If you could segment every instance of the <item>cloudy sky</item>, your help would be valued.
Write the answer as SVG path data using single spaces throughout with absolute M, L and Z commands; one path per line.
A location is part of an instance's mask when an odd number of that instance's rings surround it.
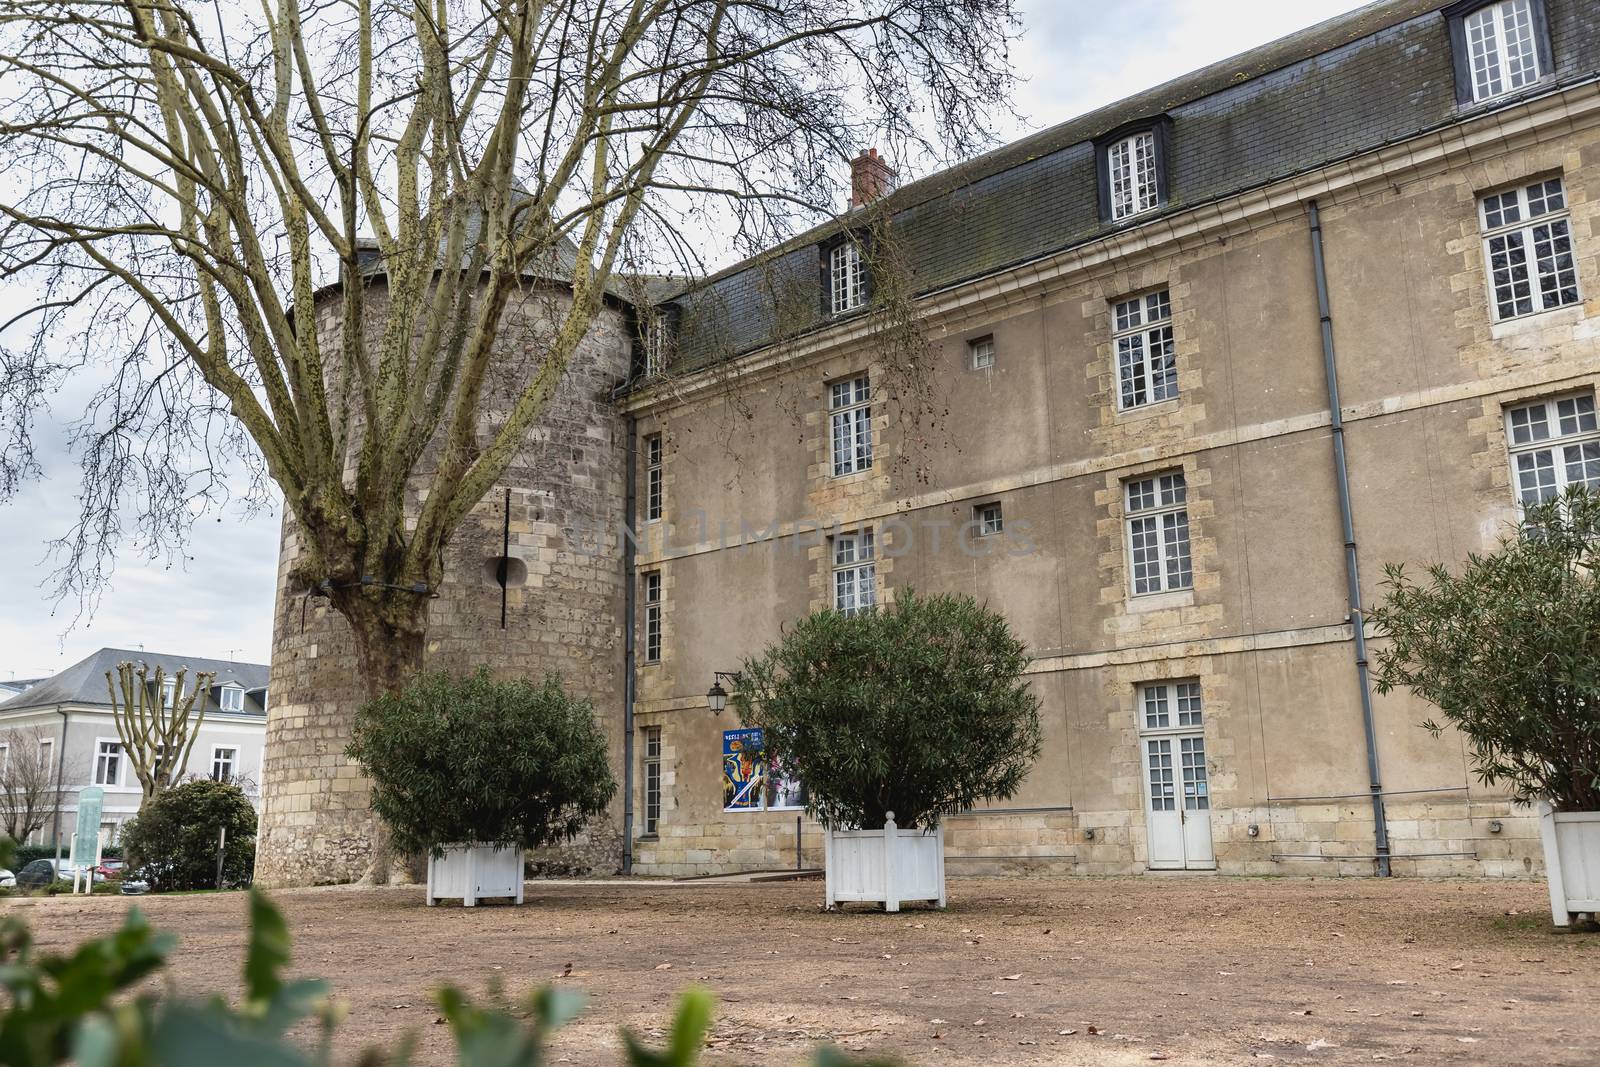
M 247 519 L 232 512 L 198 526 L 186 560 L 176 565 L 127 557 L 118 560 L 112 583 L 93 618 L 73 625 L 76 603 L 55 607 L 45 587 L 47 542 L 70 528 L 78 491 L 77 470 L 61 439 L 40 435 L 46 476 L 0 512 L 0 679 L 50 675 L 104 645 L 265 663 L 269 655 L 278 523 L 277 513 Z M 1017 108 L 1029 121 L 1014 133 L 1049 125 L 1361 5 L 1345 0 L 1125 0 L 1117 4 L 1079 0 L 1020 0 L 1025 31 L 1013 58 L 1025 82 L 1018 91 Z M 71 393 L 57 398 L 57 414 L 65 420 L 77 415 Z

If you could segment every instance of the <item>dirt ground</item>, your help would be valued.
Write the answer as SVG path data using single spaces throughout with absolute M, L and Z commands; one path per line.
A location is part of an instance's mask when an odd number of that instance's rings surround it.
M 692 982 L 711 988 L 720 1001 L 707 1059 L 713 1063 L 794 1063 L 824 1040 L 858 1051 L 891 1053 L 910 1063 L 1218 1064 L 1235 1062 L 1592 1065 L 1600 1060 L 1600 933 L 1554 933 L 1543 884 L 1471 881 L 1146 878 L 1040 881 L 954 880 L 947 911 L 823 913 L 820 882 L 762 884 L 530 883 L 525 906 L 424 907 L 420 888 L 302 890 L 276 894 L 295 932 L 295 971 L 328 978 L 350 1011 L 340 1037 L 346 1053 L 411 1031 L 420 1035 L 419 1063 L 450 1063 L 449 1036 L 436 1020 L 429 991 L 448 981 L 478 993 L 497 980 L 512 994 L 549 981 L 579 987 L 592 997 L 587 1012 L 558 1036 L 552 1059 L 561 1064 L 619 1064 L 618 1026 L 658 1039 L 675 993 Z M 237 993 L 246 898 L 233 894 L 140 899 L 155 923 L 182 935 L 173 968 L 180 990 Z M 7 900 L 6 909 L 28 915 L 43 946 L 60 949 L 116 926 L 129 902 L 124 898 Z

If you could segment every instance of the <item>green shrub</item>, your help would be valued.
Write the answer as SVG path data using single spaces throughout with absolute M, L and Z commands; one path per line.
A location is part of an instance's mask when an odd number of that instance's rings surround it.
M 222 875 L 224 888 L 248 884 L 254 862 L 257 816 L 251 803 L 235 784 L 196 778 L 165 790 L 145 803 L 138 816 L 128 822 L 123 831 L 123 847 L 129 858 L 129 874 L 144 878 L 155 892 L 216 888 L 219 829 L 226 826 L 226 847 Z
M 1521 524 L 1488 555 L 1471 554 L 1455 575 L 1442 566 L 1428 568 L 1426 583 L 1415 583 L 1400 565 L 1387 568 L 1387 599 L 1370 617 L 1386 642 L 1377 648 L 1374 673 L 1380 694 L 1404 687 L 1440 708 L 1444 721 L 1467 738 L 1479 779 L 1487 785 L 1506 784 L 1519 801 L 1546 800 L 1559 810 L 1600 811 L 1600 527 L 1600 498 L 1575 484 L 1565 498 L 1527 509 Z M 1432 721 L 1421 724 L 1438 735 L 1442 726 Z
M 496 681 L 485 668 L 464 679 L 440 672 L 421 673 L 398 694 L 381 696 L 359 709 L 348 754 L 373 778 L 372 807 L 389 828 L 396 848 L 416 855 L 448 844 L 513 842 L 527 848 L 572 838 L 589 818 L 603 811 L 615 792 L 606 742 L 590 702 L 568 695 L 553 674 L 537 685 L 525 680 Z
M 16 848 L 16 870 L 37 859 L 52 859 L 56 857 L 56 847 L 52 845 L 21 845 Z M 63 858 L 69 858 L 67 854 L 70 850 L 70 841 L 62 841 L 62 852 Z
M 762 728 L 765 756 L 797 774 L 809 791 L 811 811 L 827 826 L 880 829 L 891 810 L 900 826 L 932 826 L 944 814 L 965 810 L 982 800 L 1012 796 L 1040 751 L 1039 701 L 1022 675 L 1030 659 L 1002 616 L 961 595 L 920 597 L 907 590 L 891 605 L 848 616 L 828 609 L 801 620 L 764 654 L 744 662 L 734 702 L 746 726 Z
M 55 896 L 60 895 L 71 895 L 73 891 L 73 883 L 71 879 L 58 879 L 34 891 L 35 895 Z M 107 882 L 92 883 L 92 893 L 99 895 L 116 895 L 120 893 L 119 883 Z

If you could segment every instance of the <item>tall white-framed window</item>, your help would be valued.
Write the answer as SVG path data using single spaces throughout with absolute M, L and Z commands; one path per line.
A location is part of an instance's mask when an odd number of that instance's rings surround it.
M 122 782 L 122 773 L 123 755 L 121 741 L 102 739 L 98 739 L 96 747 L 93 784 L 101 786 L 120 786 Z
M 162 684 L 162 701 L 164 706 L 170 709 L 175 706 L 177 695 L 176 680 L 173 678 L 166 678 Z
M 662 517 L 663 511 L 664 489 L 663 443 L 661 433 L 648 435 L 645 440 L 646 478 L 646 494 L 645 515 L 646 521 L 659 521 Z
M 1113 310 L 1113 338 L 1116 350 L 1118 377 L 1118 407 L 1123 410 L 1171 399 L 1178 395 L 1170 298 L 1167 289 L 1115 303 Z
M 655 835 L 658 831 L 662 802 L 662 727 L 650 726 L 643 729 L 643 747 L 642 774 L 644 795 L 642 832 L 647 835 Z
M 1486 196 L 1480 200 L 1480 215 L 1494 318 L 1502 320 L 1574 304 L 1580 300 L 1568 209 L 1562 178 L 1555 177 Z
M 873 457 L 871 391 L 869 375 L 863 374 L 848 379 L 831 383 L 829 389 L 832 471 L 835 478 L 871 469 Z
M 646 312 L 644 318 L 643 343 L 645 352 L 645 372 L 648 377 L 662 374 L 666 369 L 668 361 L 670 340 L 669 327 L 666 317 L 659 311 L 652 309 Z
M 244 701 L 245 691 L 241 687 L 230 685 L 224 685 L 219 692 L 219 705 L 221 710 L 227 712 L 240 712 L 244 710 Z
M 0 776 L 4 776 L 9 772 L 10 750 L 10 745 L 6 742 L 0 742 Z
M 1002 505 L 997 501 L 975 505 L 973 513 L 974 532 L 979 537 L 993 536 L 1002 533 L 1004 528 Z
M 1125 482 L 1125 507 L 1132 592 L 1138 595 L 1186 589 L 1193 585 L 1186 497 L 1186 481 L 1182 471 L 1173 471 Z
M 833 538 L 832 551 L 833 560 L 832 571 L 834 609 L 848 616 L 873 607 L 876 602 L 875 575 L 875 537 L 873 529 L 865 529 L 855 533 L 840 533 Z
M 866 264 L 859 245 L 854 239 L 845 239 L 829 250 L 829 306 L 832 314 L 837 315 L 865 306 L 867 298 L 867 279 Z
M 658 570 L 643 574 L 644 626 L 644 660 L 648 663 L 660 662 L 662 653 L 663 636 L 662 615 L 662 574 Z
M 238 752 L 237 747 L 218 745 L 213 747 L 212 754 L 211 779 L 221 782 L 227 782 L 232 780 L 236 773 Z
M 1107 184 L 1111 220 L 1121 220 L 1159 205 L 1159 188 L 1156 137 L 1153 131 L 1144 130 L 1111 143 L 1106 149 Z
M 1465 57 L 1473 101 L 1487 100 L 1529 85 L 1542 76 L 1537 43 L 1532 0 L 1500 0 L 1479 8 L 1464 17 L 1462 27 L 1466 52 Z
M 1517 499 L 1523 507 L 1561 497 L 1570 485 L 1579 484 L 1600 492 L 1600 423 L 1597 419 L 1595 394 L 1583 393 L 1518 405 L 1505 411 L 1506 430 Z
M 1203 701 L 1201 683 L 1192 680 L 1150 683 L 1140 687 L 1138 699 L 1139 730 L 1144 736 L 1146 770 L 1152 811 L 1209 811 L 1209 777 L 1203 737 Z
M 995 365 L 996 349 L 994 337 L 990 335 L 968 341 L 969 365 L 974 370 L 991 369 Z
M 55 743 L 53 738 L 45 738 L 40 740 L 39 744 L 41 763 L 47 767 L 52 766 L 53 752 Z

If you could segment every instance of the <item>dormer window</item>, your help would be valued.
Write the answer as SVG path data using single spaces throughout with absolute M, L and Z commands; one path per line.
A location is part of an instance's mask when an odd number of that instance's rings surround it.
M 679 311 L 675 305 L 668 304 L 657 306 L 641 306 L 638 311 L 638 341 L 644 377 L 653 377 L 665 373 L 671 360 Z
M 1498 0 L 1488 3 L 1470 0 L 1445 10 L 1450 23 L 1458 103 L 1467 104 L 1495 99 L 1533 84 L 1551 70 L 1548 32 L 1542 0 Z
M 1164 116 L 1120 128 L 1109 133 L 1096 142 L 1101 214 L 1103 222 L 1119 222 L 1158 207 L 1166 202 L 1166 145 L 1169 122 Z
M 236 686 L 223 686 L 219 693 L 219 705 L 222 711 L 229 712 L 241 712 L 244 708 L 244 690 Z
M 665 317 L 659 313 L 653 312 L 647 316 L 644 334 L 645 360 L 645 369 L 647 376 L 657 376 L 666 370 L 669 343 L 668 328 Z
M 867 269 L 858 243 L 852 236 L 836 244 L 828 252 L 828 306 L 831 314 L 838 315 L 863 307 L 867 301 Z

